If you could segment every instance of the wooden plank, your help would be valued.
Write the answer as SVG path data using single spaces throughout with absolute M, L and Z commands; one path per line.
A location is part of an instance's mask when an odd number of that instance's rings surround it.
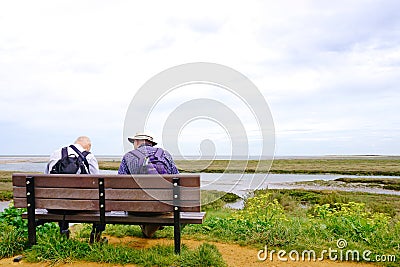
M 173 225 L 173 217 L 172 213 L 165 214 L 154 216 L 139 216 L 132 214 L 125 213 L 121 212 L 122 213 L 106 212 L 106 223 L 111 224 L 133 224 L 154 223 L 166 225 Z M 98 222 L 101 216 L 97 213 L 79 213 L 77 214 L 69 215 L 65 215 L 65 220 L 72 222 L 89 223 Z M 205 212 L 181 212 L 180 217 L 181 223 L 186 224 L 200 224 L 204 222 Z M 50 222 L 55 221 L 61 221 L 64 219 L 64 215 L 59 214 L 49 213 L 45 210 L 37 210 L 35 217 L 38 219 L 48 221 Z M 24 219 L 28 218 L 26 212 L 23 216 Z
M 45 176 L 37 174 L 36 175 L 32 174 L 33 177 L 35 177 L 35 187 L 43 187 L 66 188 L 94 188 L 92 189 L 98 188 L 98 178 L 90 176 L 91 175 L 86 175 L 86 177 L 82 177 L 82 175 L 78 175 L 72 176 L 63 174 L 61 178 L 60 175 L 47 175 Z M 25 177 L 29 175 L 19 176 L 13 174 L 13 186 L 21 187 L 25 187 Z
M 99 200 L 72 200 L 50 199 L 35 199 L 35 207 L 38 209 L 51 209 L 74 210 L 82 210 L 86 211 L 95 210 L 99 210 Z M 14 198 L 14 206 L 18 208 L 23 208 L 27 207 L 26 199 L 20 198 Z
M 106 189 L 105 196 L 107 200 L 157 200 L 164 201 L 173 200 L 173 194 L 171 189 L 166 190 L 158 189 Z M 185 201 L 188 200 L 200 200 L 200 192 L 199 188 L 193 189 L 186 188 L 181 190 L 181 200 Z
M 173 207 L 172 202 L 145 201 L 106 201 L 106 211 L 119 211 L 119 210 L 123 211 L 146 212 L 168 212 L 173 211 Z M 200 203 L 197 201 L 181 201 L 181 211 L 189 211 L 193 212 L 200 211 Z
M 173 206 L 171 201 L 167 202 L 153 201 L 112 201 L 108 200 L 105 205 L 106 207 L 106 211 L 119 211 L 152 212 L 169 212 L 173 210 Z M 92 211 L 99 210 L 99 200 L 77 200 L 55 199 L 44 199 L 36 198 L 35 205 L 37 209 L 50 209 L 73 210 L 77 210 Z M 199 201 L 181 201 L 181 211 L 200 211 L 200 205 Z M 26 199 L 22 198 L 14 198 L 14 206 L 17 208 L 26 208 L 27 206 Z
M 129 176 L 115 175 L 111 177 L 104 177 L 105 181 L 105 186 L 108 188 L 125 189 L 148 188 L 152 189 L 159 188 L 172 188 L 172 178 L 176 176 L 167 175 L 163 176 L 159 175 L 154 176 L 152 175 L 147 175 Z M 200 187 L 200 176 L 192 176 L 194 177 L 183 176 L 180 181 L 181 187 Z
M 138 175 L 133 176 L 129 175 L 69 175 L 65 174 L 61 175 L 29 174 L 14 173 L 13 176 L 13 186 L 25 187 L 25 176 L 31 176 L 35 177 L 35 186 L 40 187 L 51 187 L 66 188 L 70 187 L 89 188 L 97 188 L 97 178 L 105 178 L 105 186 L 109 188 L 171 188 L 172 177 L 180 177 L 181 179 L 180 183 L 182 187 L 200 187 L 200 175 L 194 175 Z
M 107 200 L 173 200 L 172 189 L 105 189 L 105 196 Z M 76 199 L 99 199 L 99 194 L 98 189 L 65 188 L 35 188 L 35 198 L 45 198 Z M 182 188 L 181 193 L 181 200 L 200 200 L 200 188 Z M 26 187 L 14 187 L 13 190 L 14 198 L 26 198 Z
M 27 202 L 26 198 L 15 198 L 14 196 L 14 207 L 17 208 L 26 208 L 27 206 Z
M 69 188 L 35 188 L 35 198 L 47 198 L 76 199 L 92 199 L 94 200 L 99 198 L 99 193 L 98 189 L 91 189 Z M 26 197 L 26 188 L 20 187 L 14 187 L 13 190 L 14 197 L 18 198 L 22 198 Z

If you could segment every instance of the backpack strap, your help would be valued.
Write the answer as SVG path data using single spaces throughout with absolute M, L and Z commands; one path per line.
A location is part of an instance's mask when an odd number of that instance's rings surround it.
M 87 155 L 91 153 L 87 151 L 82 152 L 77 149 L 74 145 L 70 145 L 70 146 L 78 155 L 83 161 L 87 169 L 88 173 L 89 174 L 90 174 L 89 165 L 89 164 L 86 158 Z
M 134 156 L 138 158 L 138 164 L 139 166 L 143 166 L 144 165 L 144 161 L 146 157 L 146 155 L 141 152 L 140 151 L 135 149 L 136 150 L 132 150 L 131 152 Z
M 68 154 L 67 147 L 63 147 L 61 151 L 61 158 L 64 158 L 68 156 Z
M 164 152 L 165 151 L 161 148 L 157 148 L 157 149 L 154 155 L 157 159 L 161 159 Z

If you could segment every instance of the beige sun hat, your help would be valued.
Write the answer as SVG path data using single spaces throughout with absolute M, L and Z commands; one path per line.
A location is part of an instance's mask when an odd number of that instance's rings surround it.
M 133 143 L 135 139 L 136 140 L 146 140 L 150 142 L 154 145 L 157 145 L 157 142 L 153 141 L 153 137 L 150 135 L 146 133 L 136 133 L 136 135 L 134 137 L 130 138 L 128 138 L 129 142 Z

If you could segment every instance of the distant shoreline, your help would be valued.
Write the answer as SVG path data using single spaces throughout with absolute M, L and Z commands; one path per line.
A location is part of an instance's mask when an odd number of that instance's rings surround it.
M 297 159 L 400 159 L 400 155 L 374 155 L 369 155 L 310 155 L 300 156 L 302 155 L 274 156 L 273 158 L 274 160 Z M 27 161 L 47 161 L 50 155 L 0 155 L 0 162 L 8 160 L 9 161 L 13 160 L 20 161 L 26 160 Z M 256 156 L 239 156 L 232 158 L 228 155 L 223 155 L 215 158 L 215 160 L 271 160 L 271 158 L 268 158 Z M 121 155 L 96 155 L 96 158 L 101 161 L 106 161 L 119 160 L 123 157 L 122 153 Z M 176 156 L 173 158 L 176 160 L 195 160 L 200 159 L 200 156 L 194 155 L 182 157 Z M 213 157 L 204 157 L 200 160 L 213 160 Z

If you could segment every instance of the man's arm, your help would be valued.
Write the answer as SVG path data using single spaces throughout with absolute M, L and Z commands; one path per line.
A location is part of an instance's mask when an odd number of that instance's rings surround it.
M 50 172 L 52 168 L 57 162 L 61 157 L 61 149 L 54 151 L 50 156 L 49 161 L 44 172 L 46 174 L 50 174 Z
M 125 157 L 124 156 L 121 162 L 120 166 L 118 170 L 118 174 L 129 174 L 129 172 Z
M 94 155 L 92 154 L 90 154 L 86 157 L 89 164 L 89 168 L 90 174 L 99 174 L 99 167 L 98 162 Z M 93 156 L 90 156 L 91 155 Z

